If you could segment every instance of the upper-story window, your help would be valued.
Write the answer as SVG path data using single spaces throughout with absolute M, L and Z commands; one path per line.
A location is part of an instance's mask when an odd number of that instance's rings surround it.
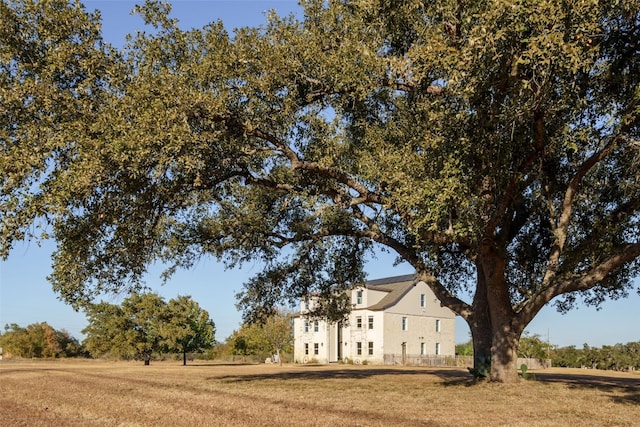
M 408 318 L 403 316 L 402 318 L 401 329 L 404 331 L 408 330 Z
M 358 290 L 356 293 L 356 304 L 362 304 L 363 296 L 363 292 L 362 290 Z
M 362 327 L 362 317 L 360 316 L 356 316 L 356 327 L 357 329 L 361 329 Z
M 318 332 L 319 330 L 319 323 L 316 319 L 316 321 L 314 321 L 314 332 Z
M 423 308 L 426 306 L 426 295 L 424 294 L 420 294 L 420 307 Z
M 374 316 L 368 316 L 368 329 L 374 329 Z
M 436 319 L 435 328 L 436 332 L 440 332 L 441 330 L 441 321 L 438 319 Z
M 309 332 L 309 320 L 305 320 L 304 323 L 304 332 Z

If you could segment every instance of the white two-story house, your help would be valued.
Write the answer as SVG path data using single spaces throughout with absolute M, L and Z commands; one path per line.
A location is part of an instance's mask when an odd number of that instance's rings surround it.
M 363 362 L 374 364 L 397 363 L 416 358 L 432 356 L 455 356 L 455 314 L 450 310 L 442 306 L 431 290 L 424 282 L 416 280 L 414 275 L 405 275 L 369 281 L 351 291 L 352 309 L 347 322 L 330 323 L 320 320 L 313 320 L 305 317 L 308 302 L 302 302 L 300 313 L 294 319 L 294 359 L 300 363 L 328 363 L 348 360 L 358 364 Z

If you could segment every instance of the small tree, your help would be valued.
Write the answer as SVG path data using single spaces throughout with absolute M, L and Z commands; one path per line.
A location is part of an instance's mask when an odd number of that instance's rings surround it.
M 279 312 L 275 315 L 268 318 L 261 327 L 266 340 L 269 344 L 272 351 L 277 355 L 277 359 L 280 364 L 283 362 L 282 357 L 282 352 L 290 352 L 294 340 L 293 331 L 293 322 L 291 314 Z
M 459 356 L 473 356 L 473 344 L 471 340 L 470 340 L 465 343 L 457 344 L 456 343 L 455 350 L 455 354 Z
M 230 350 L 233 355 L 250 356 L 256 356 L 265 357 L 270 354 L 271 350 L 270 346 L 259 324 L 242 324 L 238 330 L 234 330 L 227 340 Z
M 46 323 L 38 325 L 40 330 L 38 335 L 41 335 L 42 349 L 41 357 L 55 357 L 59 356 L 62 352 L 62 347 L 58 339 L 57 331 Z
M 0 345 L 2 345 L 4 352 L 8 355 L 19 357 L 28 357 L 31 348 L 26 329 L 21 327 L 17 324 L 13 323 L 14 324 L 8 324 L 4 326 L 5 331 L 0 337 Z
M 187 352 L 201 351 L 212 348 L 215 344 L 215 326 L 213 321 L 209 318 L 209 314 L 188 296 L 180 296 L 175 299 L 170 300 L 167 305 L 164 317 L 166 321 L 160 325 L 160 329 L 163 341 L 169 352 L 177 352 L 182 353 L 183 365 L 186 365 L 187 357 Z
M 545 342 L 541 339 L 540 335 L 536 334 L 531 335 L 526 331 L 521 338 L 518 345 L 518 357 L 527 358 L 532 358 L 540 360 L 546 359 L 550 351 L 549 344 Z
M 152 293 L 140 294 L 134 293 L 123 301 L 121 306 L 105 303 L 101 303 L 88 306 L 86 310 L 89 323 L 83 332 L 86 336 L 84 343 L 88 351 L 95 356 L 109 354 L 127 358 L 132 357 L 138 360 L 143 360 L 145 365 L 149 365 L 153 352 L 162 352 L 165 348 L 160 331 L 162 322 L 166 319 L 165 301 L 159 295 Z
M 257 323 L 243 324 L 239 330 L 233 332 L 227 341 L 232 353 L 239 355 L 256 355 L 262 357 L 272 357 L 275 353 L 282 364 L 282 353 L 292 352 L 293 332 L 292 318 L 290 313 L 286 313 L 276 310 L 275 314 L 266 318 L 263 323 Z
M 96 357 L 100 357 L 106 355 L 122 358 L 127 358 L 132 357 L 132 352 L 126 342 L 124 332 L 130 326 L 124 317 L 123 309 L 120 306 L 103 302 L 92 304 L 85 307 L 85 311 L 88 321 L 88 325 L 81 331 L 87 336 L 82 343 L 91 356 Z

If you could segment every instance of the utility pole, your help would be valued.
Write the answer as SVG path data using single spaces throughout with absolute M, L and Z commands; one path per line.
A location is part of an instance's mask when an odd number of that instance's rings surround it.
M 549 329 L 548 327 L 547 336 L 547 363 L 551 363 L 549 362 L 550 358 L 550 334 Z

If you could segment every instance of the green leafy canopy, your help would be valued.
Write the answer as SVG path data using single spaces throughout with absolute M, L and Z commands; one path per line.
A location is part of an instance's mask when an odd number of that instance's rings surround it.
M 133 293 L 118 305 L 103 302 L 87 305 L 85 309 L 88 317 L 88 325 L 82 332 L 87 336 L 83 343 L 89 352 L 95 357 L 109 356 L 127 359 L 131 358 L 149 361 L 153 353 L 183 353 L 186 365 L 186 353 L 200 351 L 211 348 L 215 342 L 215 326 L 207 311 L 200 308 L 199 304 L 187 296 L 179 296 L 166 302 L 159 295 L 152 293 Z

